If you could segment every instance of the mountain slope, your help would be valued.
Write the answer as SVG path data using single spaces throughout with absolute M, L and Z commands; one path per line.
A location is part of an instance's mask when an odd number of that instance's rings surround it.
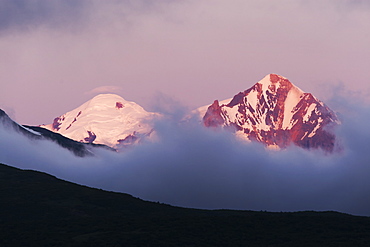
M 56 143 L 62 147 L 67 149 L 74 153 L 75 155 L 80 157 L 93 155 L 95 148 L 105 148 L 110 149 L 106 146 L 93 144 L 87 144 L 78 142 L 70 139 L 57 133 L 55 133 L 43 128 L 30 126 L 23 126 L 13 121 L 5 112 L 0 109 L 0 127 L 5 131 L 9 132 L 10 131 L 15 133 L 13 134 L 19 134 L 27 138 L 41 140 L 52 141 Z
M 136 103 L 124 100 L 122 97 L 112 94 L 100 94 L 73 110 L 55 118 L 52 124 L 40 126 L 55 132 L 59 133 L 67 137 L 80 142 L 103 144 L 115 148 L 133 144 L 150 135 L 152 129 L 147 120 L 157 115 L 146 111 Z
M 334 112 L 310 93 L 306 93 L 294 85 L 287 79 L 281 76 L 274 74 L 269 74 L 260 81 L 250 88 L 237 94 L 232 98 L 221 103 L 215 100 L 213 104 L 208 107 L 203 117 L 204 125 L 208 127 L 218 127 L 220 126 L 232 129 L 238 133 L 243 135 L 250 140 L 255 140 L 263 143 L 269 146 L 276 146 L 284 148 L 292 144 L 305 148 L 321 148 L 330 152 L 334 150 L 335 140 L 335 136 L 330 131 L 330 127 L 337 124 L 338 120 Z M 198 111 L 203 112 L 205 108 L 203 107 Z
M 359 217 L 333 212 L 312 212 L 278 213 L 225 210 L 202 210 L 174 207 L 158 203 L 144 201 L 126 194 L 109 192 L 98 189 L 94 189 L 60 180 L 50 175 L 41 172 L 22 170 L 0 164 L 0 229 L 1 235 L 0 246 L 159 246 L 297 246 L 368 246 L 370 239 L 370 217 Z

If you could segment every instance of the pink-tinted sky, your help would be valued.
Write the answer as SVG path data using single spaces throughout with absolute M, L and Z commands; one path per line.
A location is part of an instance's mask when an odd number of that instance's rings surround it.
M 71 0 L 47 1 L 5 0 L 0 2 L 0 106 L 14 119 L 23 124 L 35 124 L 49 123 L 57 116 L 75 108 L 98 93 L 111 92 L 138 103 L 148 110 L 154 110 L 158 95 L 167 95 L 187 106 L 193 108 L 211 103 L 215 99 L 229 98 L 237 93 L 248 88 L 269 73 L 276 73 L 286 77 L 303 90 L 312 93 L 324 101 L 331 97 L 333 88 L 343 87 L 347 90 L 360 91 L 366 98 L 370 91 L 370 1 L 352 0 L 283 0 L 279 1 L 261 0 L 181 0 L 93 1 Z

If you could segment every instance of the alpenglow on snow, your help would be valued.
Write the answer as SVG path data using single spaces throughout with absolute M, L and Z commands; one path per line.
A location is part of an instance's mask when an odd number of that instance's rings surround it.
M 158 115 L 158 114 L 145 111 L 143 108 L 134 102 L 124 100 L 122 97 L 114 94 L 100 94 L 73 110 L 55 118 L 52 124 L 40 126 L 61 134 L 67 137 L 77 141 L 89 143 L 103 144 L 116 149 L 139 142 L 143 138 L 150 135 L 152 128 L 148 122 L 149 119 Z
M 261 142 L 269 146 L 276 146 L 280 148 L 284 148 L 292 144 L 305 148 L 321 148 L 326 151 L 333 152 L 335 145 L 335 135 L 331 132 L 331 128 L 339 123 L 335 113 L 319 100 L 310 93 L 306 93 L 294 85 L 287 79 L 281 76 L 274 74 L 269 74 L 250 88 L 237 94 L 232 98 L 220 102 L 216 100 L 210 106 L 198 108 L 202 115 L 204 125 L 208 127 L 221 127 L 228 128 L 236 132 L 239 136 L 243 136 L 249 140 Z

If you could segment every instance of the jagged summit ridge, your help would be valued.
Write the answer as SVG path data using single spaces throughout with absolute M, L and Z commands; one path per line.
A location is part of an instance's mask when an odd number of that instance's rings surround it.
M 150 134 L 151 128 L 147 122 L 149 118 L 154 116 L 155 114 L 146 111 L 139 105 L 134 102 L 128 101 L 117 95 L 113 94 L 100 94 L 73 110 L 55 118 L 52 124 L 40 126 L 55 132 L 57 132 L 74 140 L 82 142 L 102 144 L 115 148 L 133 143 L 137 141 L 141 138 Z
M 291 116 L 294 111 L 294 108 L 303 96 L 304 92 L 300 89 L 292 84 L 290 81 L 283 77 L 275 74 L 269 74 L 249 89 L 236 95 L 232 99 L 226 106 L 237 111 L 239 109 L 233 107 L 241 104 L 250 109 L 254 109 L 252 116 L 255 121 L 252 121 L 252 118 L 247 119 L 245 123 L 251 127 L 251 125 L 255 126 L 260 129 L 267 130 L 271 127 L 282 129 L 280 128 L 286 129 L 290 126 Z M 234 121 L 237 114 L 228 114 L 232 121 Z M 269 109 L 274 109 L 274 111 L 269 111 Z
M 242 134 L 250 140 L 256 140 L 269 145 L 274 145 L 280 147 L 285 147 L 293 143 L 304 148 L 322 148 L 331 152 L 334 147 L 334 143 L 335 139 L 334 135 L 326 131 L 324 127 L 331 125 L 335 125 L 337 119 L 334 113 L 322 102 L 309 93 L 304 92 L 293 84 L 287 78 L 274 74 L 269 74 L 250 88 L 237 94 L 232 98 L 221 103 L 216 100 L 213 104 L 209 106 L 203 117 L 204 126 L 211 127 L 219 126 L 233 128 L 238 134 Z

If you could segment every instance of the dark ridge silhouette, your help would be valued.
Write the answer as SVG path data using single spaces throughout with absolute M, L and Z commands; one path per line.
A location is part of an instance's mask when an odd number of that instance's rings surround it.
M 175 207 L 159 203 L 144 201 L 123 193 L 108 192 L 83 186 L 60 180 L 50 175 L 35 171 L 23 170 L 0 164 L 0 230 L 1 234 L 0 246 L 162 246 L 368 246 L 370 239 L 370 218 L 354 216 L 336 212 L 315 212 L 311 211 L 288 213 L 279 213 L 248 211 L 220 210 L 203 210 Z

